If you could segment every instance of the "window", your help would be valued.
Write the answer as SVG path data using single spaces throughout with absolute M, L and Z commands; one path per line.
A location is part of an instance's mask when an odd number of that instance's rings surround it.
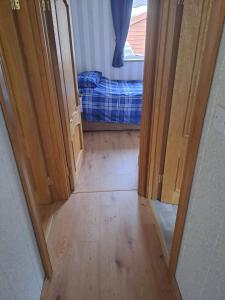
M 133 5 L 130 24 L 127 39 L 125 46 L 124 52 L 125 60 L 144 60 L 145 44 L 146 27 L 147 11 L 147 0 L 134 0 Z

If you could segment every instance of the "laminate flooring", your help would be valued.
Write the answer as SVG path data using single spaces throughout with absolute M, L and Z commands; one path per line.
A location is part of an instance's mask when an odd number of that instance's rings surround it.
M 101 132 L 90 132 L 84 133 L 84 147 L 85 147 L 83 161 L 81 166 L 82 172 L 81 171 L 75 184 L 76 186 L 76 192 L 110 191 L 111 190 L 132 190 L 137 189 L 138 169 L 139 139 L 139 131 L 121 131 L 117 132 L 109 131 L 105 131 Z
M 173 285 L 170 280 L 167 268 L 157 233 L 155 220 L 150 206 L 147 200 L 137 195 L 136 186 L 137 174 L 132 173 L 137 171 L 137 158 L 138 154 L 137 147 L 138 134 L 129 133 L 111 134 L 111 140 L 105 133 L 85 134 L 87 154 L 80 175 L 82 179 L 79 184 L 81 192 L 74 193 L 60 208 L 55 215 L 48 239 L 48 246 L 53 267 L 53 278 L 46 286 L 44 297 L 49 300 L 159 300 L 170 300 L 177 299 Z M 129 136 L 130 141 L 128 145 L 124 142 Z M 84 178 L 88 179 L 88 185 L 85 187 Z M 94 162 L 94 157 L 99 159 Z

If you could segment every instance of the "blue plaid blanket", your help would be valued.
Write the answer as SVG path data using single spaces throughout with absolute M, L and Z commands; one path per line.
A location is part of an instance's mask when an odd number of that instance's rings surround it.
M 99 83 L 96 88 L 80 88 L 80 92 L 82 97 L 83 118 L 88 121 L 105 122 L 121 123 L 130 124 L 140 124 L 141 120 L 142 101 L 143 85 L 143 81 L 138 81 L 110 80 L 103 77 Z

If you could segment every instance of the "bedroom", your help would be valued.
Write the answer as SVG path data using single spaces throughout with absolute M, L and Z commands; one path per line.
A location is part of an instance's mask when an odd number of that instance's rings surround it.
M 91 90 L 84 90 L 85 84 L 78 75 L 78 85 L 80 80 L 80 91 L 83 101 L 83 120 L 89 123 L 83 122 L 84 129 L 96 126 L 90 121 L 101 122 L 103 131 L 110 123 L 133 125 L 140 125 L 141 117 L 141 109 L 142 87 L 144 63 L 144 54 L 147 8 L 147 0 L 139 1 L 133 1 L 133 7 L 131 7 L 132 3 L 125 10 L 123 19 L 127 18 L 127 23 L 120 29 L 125 31 L 117 34 L 125 34 L 121 46 L 120 53 L 115 53 L 115 29 L 113 23 L 112 11 L 110 1 L 96 1 L 73 1 L 71 4 L 76 60 L 77 70 L 78 74 L 87 71 L 98 71 L 96 80 L 99 81 L 101 76 L 105 79 L 99 84 L 99 91 Z M 118 9 L 124 9 L 122 4 L 120 8 L 115 6 L 115 19 L 118 15 Z M 101 107 L 95 111 L 91 111 L 93 105 L 94 109 Z M 92 91 L 96 100 L 92 100 Z M 121 51 L 124 52 L 123 59 Z M 114 22 L 119 22 L 116 18 Z M 90 86 L 95 84 L 91 82 Z M 131 130 L 134 127 L 130 126 Z M 118 55 L 122 57 L 115 57 Z
M 136 190 L 138 186 L 138 162 L 140 139 L 140 130 L 142 111 L 143 85 L 145 50 L 146 29 L 148 0 L 119 1 L 99 0 L 76 0 L 71 2 L 71 11 L 75 52 L 77 79 L 80 98 L 80 103 L 84 144 L 84 153 L 82 165 L 82 170 L 79 174 L 75 183 L 75 192 L 122 190 Z M 164 196 L 164 201 L 160 201 L 161 195 L 154 196 L 152 208 L 163 236 L 162 242 L 168 257 L 170 252 L 177 213 L 177 202 L 173 200 L 171 194 Z
M 139 142 L 139 133 L 141 121 L 143 85 L 143 80 L 147 7 L 147 0 L 129 1 L 125 4 L 115 5 L 116 1 L 100 1 L 77 0 L 71 2 L 71 10 L 76 61 L 77 79 L 80 98 L 80 104 L 84 137 L 84 162 L 82 166 L 86 171 L 87 163 L 93 164 L 92 171 L 99 175 L 91 185 L 85 171 L 80 173 L 76 186 L 76 191 L 87 190 L 133 189 L 137 188 Z M 116 41 L 122 33 L 123 37 L 121 41 L 120 49 L 115 49 Z M 127 20 L 123 25 L 118 18 L 119 11 L 123 10 L 122 20 Z M 90 151 L 91 147 L 96 152 L 91 155 Z M 115 31 L 118 26 L 117 39 Z M 118 166 L 113 169 L 113 165 Z

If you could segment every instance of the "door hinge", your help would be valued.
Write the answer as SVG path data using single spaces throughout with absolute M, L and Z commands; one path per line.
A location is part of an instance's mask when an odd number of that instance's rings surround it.
M 11 4 L 12 10 L 20 10 L 20 4 L 19 0 L 10 0 Z
M 177 3 L 177 5 L 184 5 L 184 0 L 178 0 Z
M 158 182 L 159 184 L 162 183 L 163 179 L 163 174 L 159 174 L 158 178 Z
M 42 0 L 42 7 L 43 11 L 50 11 L 50 0 Z
M 51 177 L 49 176 L 47 176 L 47 185 L 49 186 L 53 186 L 53 181 Z

